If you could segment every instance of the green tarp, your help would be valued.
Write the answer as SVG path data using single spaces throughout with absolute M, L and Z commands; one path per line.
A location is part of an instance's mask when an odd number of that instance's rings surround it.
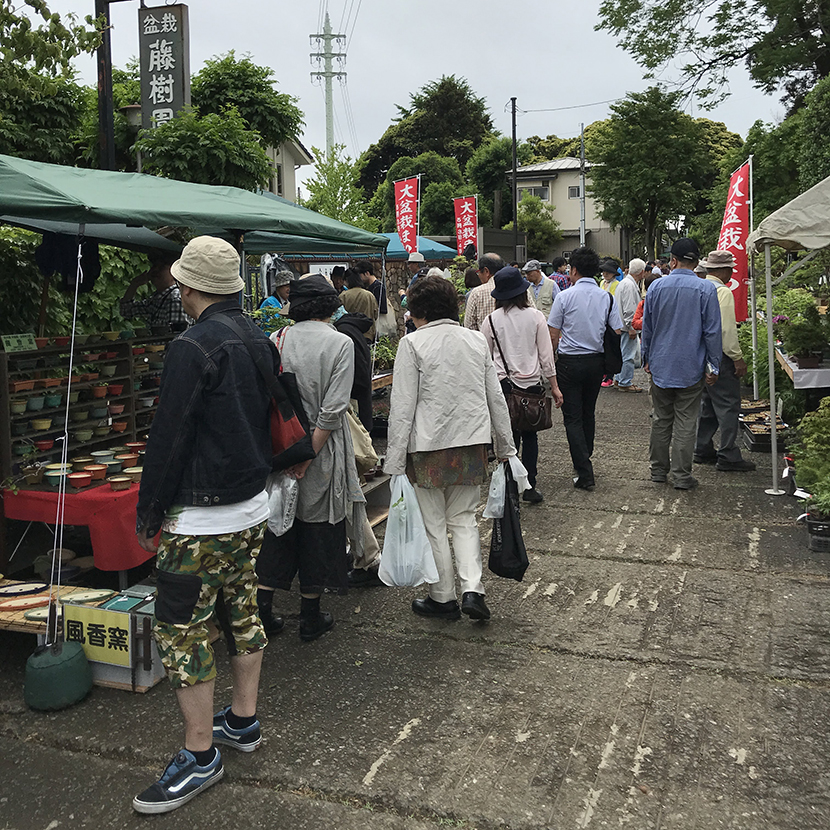
M 369 250 L 384 250 L 389 241 L 387 237 L 365 231 L 278 199 L 271 199 L 237 188 L 190 184 L 143 174 L 102 171 L 41 163 L 0 155 L 0 221 L 36 227 L 38 220 L 67 224 L 67 232 L 77 232 L 77 225 L 111 224 L 152 229 L 168 226 L 186 227 L 200 233 L 213 232 L 224 236 L 237 232 L 261 231 L 294 236 L 307 249 L 322 242 L 318 251 L 336 243 Z

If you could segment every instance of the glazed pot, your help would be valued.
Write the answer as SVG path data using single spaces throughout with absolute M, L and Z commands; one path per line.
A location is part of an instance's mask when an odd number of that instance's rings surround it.
M 121 472 L 123 466 L 121 461 L 113 460 L 105 463 L 107 470 L 107 474 L 110 476 Z
M 101 367 L 100 374 L 103 377 L 113 377 L 116 373 L 117 366 L 113 365 L 106 365 Z
M 92 481 L 92 475 L 88 472 L 75 472 L 68 474 L 67 478 L 69 482 L 73 487 L 80 488 L 86 487 L 90 485 Z
M 35 446 L 38 450 L 42 452 L 46 452 L 52 449 L 55 443 L 53 439 L 46 439 L 44 440 L 35 441 Z
M 109 425 L 100 425 L 93 428 L 93 435 L 96 437 L 104 437 L 109 434 L 110 430 Z
M 46 470 L 44 474 L 44 479 L 46 483 L 57 487 L 59 484 L 61 479 L 68 474 L 64 471 L 60 470 Z
M 123 467 L 131 467 L 137 464 L 138 458 L 138 453 L 126 453 L 122 454 L 116 455 L 114 460 L 122 462 Z
M 77 422 L 86 421 L 89 417 L 89 410 L 84 409 L 72 410 L 70 414 L 70 418 L 73 422 Z
M 98 450 L 90 453 L 90 455 L 95 461 L 95 463 L 99 463 L 103 464 L 109 461 L 114 460 L 114 454 L 112 450 Z
M 39 395 L 30 397 L 27 402 L 27 411 L 39 411 L 43 409 L 45 404 L 45 395 Z
M 91 456 L 78 456 L 71 459 L 71 463 L 73 471 L 78 472 L 83 472 L 87 464 L 92 464 L 94 460 Z
M 123 413 L 125 408 L 125 404 L 110 404 L 108 407 L 109 414 L 117 416 Z
M 130 477 L 131 480 L 136 483 L 140 482 L 143 470 L 143 467 L 128 467 L 123 470 L 124 474 Z
M 73 404 L 78 402 L 80 394 L 80 390 L 74 390 L 69 392 L 69 402 Z
M 123 384 L 110 384 L 108 388 L 111 396 L 120 396 L 123 391 Z
M 56 407 L 60 405 L 62 400 L 62 394 L 56 393 L 45 396 L 45 406 L 51 408 Z
M 34 389 L 34 380 L 18 380 L 10 382 L 9 387 L 10 392 L 28 391 Z
M 106 478 L 107 472 L 107 468 L 105 464 L 91 464 L 84 467 L 83 471 L 90 473 L 93 480 L 102 480 Z
M 93 436 L 93 429 L 82 429 L 80 430 L 76 430 L 73 434 L 74 439 L 82 444 L 91 440 Z
M 38 431 L 45 431 L 50 429 L 52 425 L 52 418 L 38 418 L 30 421 L 31 429 Z
M 113 331 L 109 331 L 107 332 L 103 332 L 101 336 L 108 341 L 116 341 L 119 337 L 119 332 Z
M 106 397 L 108 388 L 107 384 L 100 384 L 93 387 L 92 390 L 93 397 L 98 398 L 102 398 Z
M 112 491 L 117 491 L 126 490 L 130 488 L 133 482 L 128 476 L 113 476 L 108 479 Z
M 54 345 L 64 347 L 68 345 L 71 337 L 67 336 L 54 337 Z
M 35 342 L 38 349 L 43 348 L 48 345 L 49 338 L 35 338 Z
M 12 414 L 21 414 L 26 411 L 27 405 L 27 400 L 12 400 L 10 403 L 10 410 Z
M 108 413 L 107 406 L 96 406 L 91 408 L 90 413 L 92 418 L 99 419 L 105 418 Z
M 114 432 L 120 433 L 126 431 L 128 425 L 128 421 L 118 421 L 112 423 L 112 427 L 111 427 Z

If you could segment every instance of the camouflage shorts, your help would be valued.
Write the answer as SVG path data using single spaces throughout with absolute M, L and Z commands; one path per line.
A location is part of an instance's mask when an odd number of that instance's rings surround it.
M 216 675 L 214 652 L 209 640 L 207 623 L 213 615 L 218 593 L 222 591 L 232 638 L 231 653 L 246 654 L 263 649 L 268 644 L 258 614 L 256 600 L 257 582 L 255 566 L 266 526 L 265 522 L 246 530 L 217 536 L 190 536 L 162 532 L 157 557 L 158 591 L 154 632 L 163 663 L 174 688 L 180 688 L 212 680 Z

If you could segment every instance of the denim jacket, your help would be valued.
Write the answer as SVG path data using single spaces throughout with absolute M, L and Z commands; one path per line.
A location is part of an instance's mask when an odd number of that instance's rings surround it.
M 270 395 L 245 345 L 233 331 L 213 318 L 219 314 L 227 314 L 251 331 L 257 348 L 271 352 L 275 373 L 279 365 L 279 356 L 273 344 L 252 322 L 243 316 L 237 302 L 233 300 L 216 303 L 207 308 L 192 327 L 173 340 L 168 347 L 160 390 L 160 399 L 146 448 L 137 511 L 137 531 L 155 535 L 161 526 L 165 513 L 174 505 L 210 506 L 231 504 L 252 498 L 263 490 L 270 470 L 271 452 L 269 421 Z

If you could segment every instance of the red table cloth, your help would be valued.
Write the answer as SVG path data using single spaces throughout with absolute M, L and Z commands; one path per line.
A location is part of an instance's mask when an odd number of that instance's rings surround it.
M 136 513 L 139 485 L 134 482 L 128 490 L 114 492 L 107 486 L 101 486 L 66 494 L 64 524 L 85 526 L 89 528 L 95 564 L 98 569 L 109 571 L 126 570 L 137 566 L 154 555 L 139 546 L 135 533 Z M 54 525 L 56 521 L 58 495 L 57 491 L 20 490 L 17 494 L 5 489 L 3 496 L 6 517 L 10 519 L 45 522 Z

